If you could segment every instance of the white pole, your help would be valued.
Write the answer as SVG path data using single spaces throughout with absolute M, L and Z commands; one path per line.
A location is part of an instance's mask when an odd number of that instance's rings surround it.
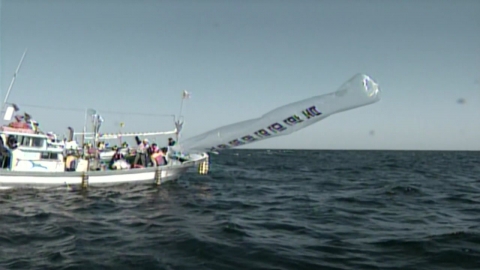
M 19 65 L 18 65 L 16 70 L 14 74 L 11 82 L 6 94 L 2 107 L 2 112 L 3 110 L 3 108 L 7 102 L 9 95 L 15 81 L 17 74 L 19 71 L 25 56 L 27 52 L 27 49 L 25 49 L 25 50 L 20 61 Z
M 89 108 L 85 109 L 84 125 L 83 129 L 82 142 L 82 148 L 84 148 L 85 141 L 86 137 L 85 138 L 86 131 L 87 117 L 88 109 Z

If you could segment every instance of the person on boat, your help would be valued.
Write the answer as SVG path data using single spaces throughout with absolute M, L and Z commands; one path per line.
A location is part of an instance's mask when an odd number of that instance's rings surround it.
M 112 158 L 113 162 L 114 161 L 120 160 L 125 158 L 125 156 L 120 152 L 120 148 L 115 148 L 115 153 Z
M 176 143 L 175 139 L 174 141 L 173 138 L 169 137 L 171 138 L 168 138 L 168 146 L 170 147 L 175 145 Z
M 30 117 L 29 116 L 28 120 L 26 120 L 26 122 L 29 126 L 31 130 L 32 130 L 36 133 L 39 133 L 40 129 L 39 131 L 39 123 Z M 28 118 L 24 118 L 26 119 Z
M 13 135 L 9 135 L 7 142 L 7 146 L 12 150 L 16 149 L 18 146 L 18 142 L 15 136 Z
M 133 166 L 138 167 L 138 161 L 140 160 L 142 164 L 142 166 L 146 167 L 148 166 L 147 161 L 147 150 L 149 146 L 148 143 L 148 139 L 145 138 L 142 142 L 138 136 L 136 136 L 135 139 L 137 143 L 138 147 L 137 148 L 136 155 L 134 161 Z
M 159 161 L 159 165 L 167 165 L 168 161 L 167 163 L 167 157 L 166 159 L 167 155 L 168 149 L 167 147 L 163 147 L 161 150 L 162 155 L 161 156 L 161 164 Z
M 8 162 L 10 159 L 10 154 L 7 148 L 5 147 L 4 142 L 2 137 L 0 135 L 0 168 L 5 168 L 8 166 Z
M 18 142 L 16 137 L 10 134 L 7 140 L 7 146 L 9 147 L 10 151 L 10 156 L 7 167 L 8 166 L 10 166 L 10 169 L 17 165 L 18 161 L 22 159 L 23 157 L 23 153 L 18 147 Z
M 163 161 L 162 156 L 163 158 L 163 154 L 161 151 L 158 147 L 156 143 L 153 143 L 149 150 L 150 160 L 152 163 L 154 167 L 161 165 L 163 165 Z
M 76 169 L 77 164 L 78 160 L 73 149 L 69 149 L 67 150 L 66 150 L 65 169 L 65 171 L 75 171 Z
M 120 151 L 122 149 L 118 148 L 115 148 L 115 153 L 112 158 L 110 162 L 110 166 L 108 166 L 112 169 L 126 169 L 130 167 L 128 163 L 126 162 L 125 157 Z
M 17 122 L 19 123 L 23 121 L 24 117 L 25 116 L 19 115 L 15 115 L 15 117 L 14 117 Z
M 9 151 L 5 148 L 5 146 L 4 141 L 1 135 L 0 137 L 0 154 L 6 154 L 4 153 Z
M 88 155 L 90 158 L 94 158 L 98 159 L 100 154 L 97 148 L 93 147 L 94 146 L 90 143 L 87 143 L 87 151 Z
M 101 141 L 99 142 L 98 142 L 97 146 L 98 150 L 103 150 L 107 147 L 106 146 L 105 142 Z

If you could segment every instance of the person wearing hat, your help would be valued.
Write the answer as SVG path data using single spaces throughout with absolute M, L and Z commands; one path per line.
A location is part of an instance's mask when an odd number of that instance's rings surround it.
M 134 161 L 134 166 L 138 165 L 138 161 L 140 160 L 142 165 L 145 167 L 149 166 L 148 165 L 147 161 L 150 159 L 147 159 L 147 150 L 149 146 L 148 143 L 148 139 L 145 138 L 143 141 L 140 140 L 138 136 L 136 136 L 135 139 L 138 145 L 135 158 Z

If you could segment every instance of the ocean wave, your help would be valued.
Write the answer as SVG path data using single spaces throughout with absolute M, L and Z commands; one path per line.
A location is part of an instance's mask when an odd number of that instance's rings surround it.
M 11 269 L 435 269 L 478 269 L 480 254 L 480 211 L 476 206 L 480 203 L 478 174 L 474 173 L 480 162 L 480 155 L 473 153 L 439 152 L 349 151 L 294 151 L 237 150 L 224 152 L 212 158 L 211 174 L 207 176 L 191 174 L 176 182 L 161 186 L 126 186 L 106 189 L 76 190 L 19 190 L 3 191 L 0 195 L 0 268 Z

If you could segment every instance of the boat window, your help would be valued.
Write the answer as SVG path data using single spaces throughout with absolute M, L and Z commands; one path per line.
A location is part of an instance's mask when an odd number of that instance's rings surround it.
M 44 139 L 40 138 L 32 138 L 33 144 L 32 146 L 35 147 L 43 147 L 44 141 Z
M 19 146 L 25 146 L 29 147 L 31 143 L 31 138 L 29 137 L 21 136 L 17 136 L 17 141 Z
M 15 136 L 17 140 L 17 144 L 20 146 L 31 147 L 43 147 L 44 143 L 44 139 L 42 138 L 33 137 L 23 136 L 18 135 L 16 136 Z
M 55 160 L 58 159 L 58 153 L 46 152 L 42 152 L 41 155 L 41 159 Z
M 23 140 L 24 142 L 24 137 L 22 136 L 15 136 L 17 140 L 17 145 L 21 146 L 19 145 L 22 145 L 23 147 L 24 143 Z

